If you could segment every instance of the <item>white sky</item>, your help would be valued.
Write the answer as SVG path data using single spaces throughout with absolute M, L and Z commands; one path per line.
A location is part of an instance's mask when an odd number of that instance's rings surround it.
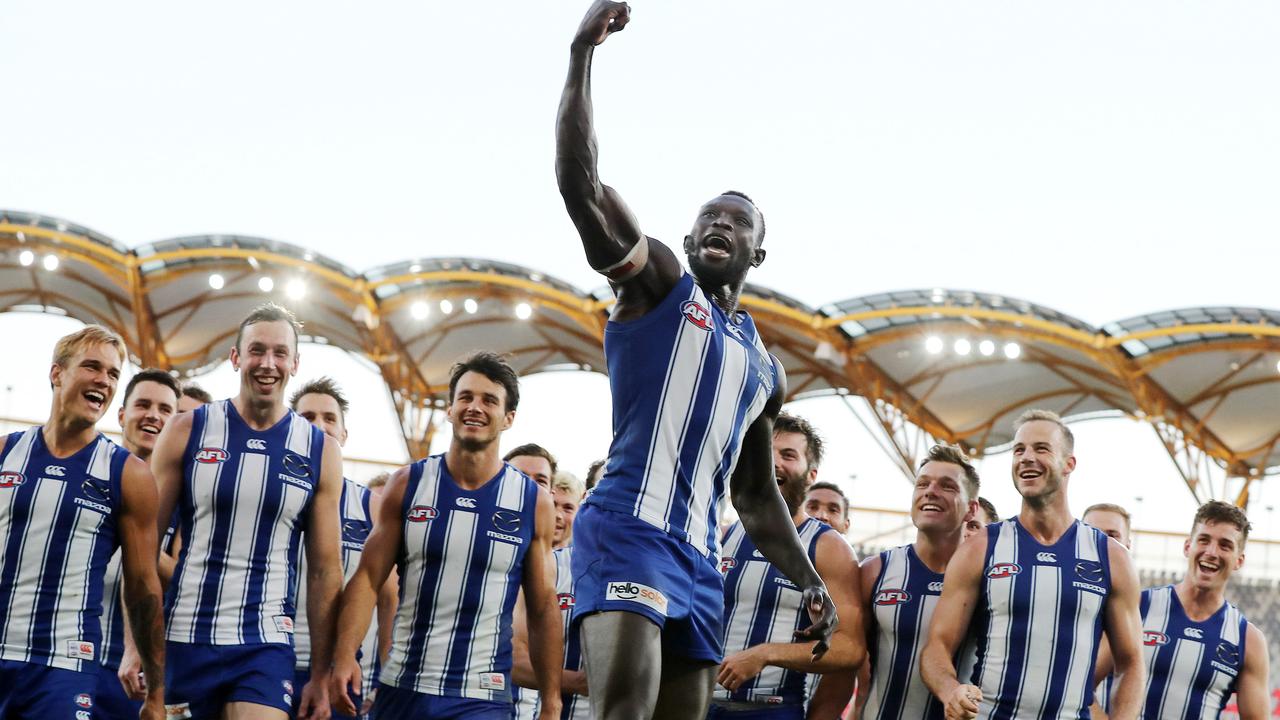
M 683 236 L 699 203 L 727 187 L 752 193 L 768 217 L 768 261 L 749 279 L 815 304 L 887 290 L 936 286 L 987 291 L 1025 298 L 1096 324 L 1165 308 L 1223 304 L 1277 307 L 1274 272 L 1280 224 L 1280 5 L 1273 2 L 1004 2 L 824 3 L 672 1 L 634 3 L 632 25 L 596 51 L 595 92 L 603 177 L 626 197 L 648 233 L 671 242 Z M 361 270 L 410 257 L 471 255 L 524 264 L 587 288 L 601 284 L 584 260 L 553 183 L 553 122 L 571 37 L 588 2 L 383 3 L 106 3 L 11 0 L 0 6 L 0 65 L 8 103 L 0 118 L 0 207 L 40 212 L 90 227 L 131 246 L 182 235 L 235 232 L 297 243 Z M 1182 530 L 1193 505 L 1149 428 L 1124 420 L 1081 425 L 1082 464 L 1073 484 L 1073 507 L 1105 498 L 1136 506 L 1138 526 Z M 608 404 L 603 377 L 557 375 L 526 380 L 526 402 L 507 443 L 542 440 L 578 472 L 607 445 Z M 798 403 L 832 437 L 831 477 L 859 476 L 851 485 L 859 504 L 905 507 L 906 487 L 836 400 Z M 375 377 L 330 349 L 304 353 L 303 376 L 332 373 L 359 390 L 350 454 L 401 459 L 393 420 Z M 48 392 L 25 380 L 0 398 L 3 415 L 44 416 Z M 984 462 L 990 494 L 1004 513 L 1017 507 L 1004 458 Z M 205 383 L 229 395 L 236 379 L 224 371 Z M 28 320 L 0 317 L 2 332 L 28 328 Z M 43 359 L 20 372 L 43 374 Z

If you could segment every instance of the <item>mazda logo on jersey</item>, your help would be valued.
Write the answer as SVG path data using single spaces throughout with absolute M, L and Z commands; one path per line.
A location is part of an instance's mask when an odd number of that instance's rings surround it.
M 222 463 L 228 459 L 228 453 L 224 449 L 213 447 L 204 447 L 195 454 L 195 461 L 206 464 Z
M 904 604 L 910 601 L 911 594 L 901 589 L 888 589 L 882 590 L 876 595 L 875 604 L 883 606 L 891 606 Z
M 558 593 L 557 598 L 560 611 L 567 610 L 573 608 L 576 602 L 574 594 L 570 593 Z
M 1017 563 L 997 563 L 989 568 L 986 573 L 987 577 L 993 579 L 999 579 L 1008 578 L 1020 573 L 1022 569 Z
M 360 544 L 363 544 L 367 539 L 370 532 L 370 528 L 368 524 L 357 520 L 346 520 L 343 524 L 342 532 L 344 541 Z
M 0 489 L 17 487 L 21 485 L 25 482 L 25 478 L 22 473 L 14 471 L 5 471 L 0 473 Z
M 407 515 L 407 519 L 411 522 L 425 522 L 434 519 L 438 513 L 434 507 L 422 505 L 417 505 L 410 509 Z
M 286 471 L 292 475 L 302 478 L 306 478 L 311 476 L 311 469 L 307 460 L 301 456 L 291 452 L 286 452 L 283 459 L 283 465 Z
M 492 517 L 492 521 L 495 527 L 500 531 L 506 533 L 514 533 L 519 532 L 522 524 L 521 518 L 518 513 L 513 511 L 500 509 L 495 512 Z
M 1147 646 L 1162 646 L 1168 644 L 1169 640 L 1168 636 L 1162 632 L 1154 631 L 1144 631 L 1143 636 L 1143 643 Z
M 1219 643 L 1216 652 L 1217 660 L 1225 664 L 1232 666 L 1237 666 L 1240 661 L 1240 657 L 1238 647 L 1224 641 Z
M 1103 579 L 1103 570 L 1100 563 L 1092 561 L 1078 561 L 1075 566 L 1075 571 L 1080 579 L 1089 583 L 1100 583 Z
M 696 327 L 705 331 L 711 331 L 713 327 L 711 313 L 705 306 L 694 300 L 690 300 L 683 303 L 681 307 L 681 312 L 688 321 Z
M 81 486 L 83 494 L 90 499 L 97 501 L 104 502 L 109 501 L 110 497 L 110 488 L 109 481 L 91 477 L 85 479 Z
M 736 566 L 736 560 L 731 557 L 722 557 L 719 564 L 719 570 L 723 575 Z

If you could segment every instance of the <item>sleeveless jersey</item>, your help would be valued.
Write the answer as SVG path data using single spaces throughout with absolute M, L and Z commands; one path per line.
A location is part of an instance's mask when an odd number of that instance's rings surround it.
M 183 485 L 178 504 L 180 532 L 183 544 L 166 600 L 168 641 L 220 645 L 292 644 L 302 535 L 322 466 L 325 433 L 291 411 L 267 431 L 255 431 L 242 419 L 229 399 L 193 409 L 191 432 L 183 460 Z
M 1247 620 L 1236 606 L 1227 602 L 1204 622 L 1192 621 L 1185 612 L 1172 585 L 1143 590 L 1140 610 L 1143 620 L 1143 655 L 1147 670 L 1147 687 L 1139 717 L 1145 720 L 1216 720 L 1234 692 L 1244 665 Z
M 777 382 L 775 367 L 748 314 L 740 311 L 731 320 L 686 272 L 664 300 L 644 317 L 623 323 L 611 321 L 607 324 L 604 343 L 612 397 L 613 437 L 607 467 L 593 494 L 584 502 L 634 516 L 694 546 L 708 557 L 717 549 L 717 514 L 727 481 L 737 461 L 744 433 L 763 409 Z
M 103 649 L 100 655 L 102 665 L 117 671 L 123 658 L 125 639 L 125 632 L 123 616 L 124 609 L 121 598 L 121 581 L 123 576 L 121 552 L 118 548 L 109 561 L 104 578 L 102 627 L 103 635 Z M 162 539 L 161 546 L 161 553 L 169 553 L 176 528 L 175 524 L 171 523 Z
M 942 590 L 944 574 L 931 571 L 918 557 L 912 544 L 881 552 L 879 574 L 871 590 L 872 605 L 869 656 L 871 663 L 871 688 L 864 715 L 867 720 L 940 720 L 944 717 L 943 707 L 924 684 L 920 674 L 920 658 L 934 611 Z
M 396 615 L 393 646 L 381 679 L 384 684 L 431 695 L 511 702 L 510 688 L 512 612 L 522 576 L 523 562 L 534 533 L 538 485 L 508 464 L 495 477 L 476 490 L 463 490 L 449 474 L 442 454 L 412 463 L 404 498 L 404 515 L 400 568 L 400 604 Z
M 789 643 L 794 641 L 794 632 L 808 626 L 809 618 L 802 606 L 802 591 L 765 558 L 748 536 L 741 523 L 736 523 L 726 532 L 720 567 L 725 577 L 724 656 L 764 643 Z M 759 674 L 731 693 L 718 684 L 713 695 L 717 700 L 780 704 L 802 704 L 806 698 L 805 683 L 807 674 L 768 665 Z M 810 562 L 815 562 L 818 539 L 832 528 L 817 520 L 808 517 L 797 529 L 801 543 L 807 549 Z
M 344 586 L 358 568 L 365 543 L 372 529 L 373 523 L 370 508 L 370 501 L 372 494 L 368 488 L 344 477 L 343 481 L 340 504 L 341 540 L 341 557 Z M 307 565 L 306 556 L 303 552 L 300 557 L 297 608 L 294 637 L 295 657 L 295 667 L 302 669 L 309 668 L 311 661 L 311 647 L 306 602 L 307 594 L 306 571 Z M 360 664 L 362 675 L 362 697 L 368 697 L 370 691 L 376 682 L 376 653 L 377 622 L 373 622 L 360 646 Z
M 129 453 L 101 435 L 67 458 L 54 457 L 45 444 L 39 426 L 8 435 L 0 459 L 0 574 L 0 660 L 24 662 L 83 672 L 93 671 L 100 654 L 102 640 L 100 623 L 104 577 L 108 562 L 118 543 L 117 517 L 122 507 L 122 474 Z
M 1015 518 L 987 526 L 988 542 L 980 594 L 971 631 L 976 639 L 976 662 L 969 681 L 984 693 L 978 716 L 980 720 L 1042 719 L 1087 720 L 1094 695 L 1092 677 L 1102 630 L 1104 605 L 1110 591 L 1111 577 L 1106 534 L 1075 521 L 1057 542 L 1050 546 L 1040 545 Z
M 575 601 L 574 586 L 571 570 L 572 546 L 567 546 L 553 551 L 556 567 L 556 578 L 555 585 L 559 607 L 562 615 L 565 642 L 564 657 L 564 669 L 578 671 L 583 670 L 579 634 L 572 631 L 570 620 Z M 515 687 L 516 703 L 515 720 L 536 720 L 540 705 L 537 690 Z M 563 693 L 561 720 L 591 720 L 589 698 L 571 693 Z

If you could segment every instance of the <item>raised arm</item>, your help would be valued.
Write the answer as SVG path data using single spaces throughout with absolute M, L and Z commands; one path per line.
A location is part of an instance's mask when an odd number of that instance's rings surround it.
M 1111 585 L 1104 612 L 1104 626 L 1114 666 L 1115 682 L 1110 717 L 1119 720 L 1134 720 L 1139 716 L 1146 682 L 1141 646 L 1142 624 L 1139 608 L 1140 590 L 1137 573 L 1127 550 L 1115 540 L 1107 540 L 1111 569 Z
M 540 488 L 538 495 L 534 534 L 524 561 L 522 584 L 525 606 L 529 657 L 539 690 L 541 710 L 540 718 L 559 718 L 562 704 L 561 693 L 561 672 L 563 665 L 563 637 L 562 620 L 556 597 L 555 584 L 555 563 L 552 552 L 555 517 L 554 503 L 549 492 Z
M 144 462 L 131 456 L 125 464 L 122 485 L 122 510 L 119 519 L 122 553 L 122 584 L 128 623 L 145 677 L 153 679 L 147 685 L 142 718 L 164 718 L 163 666 L 164 654 L 163 604 L 156 562 L 158 554 L 155 526 L 157 495 L 155 480 Z
M 342 458 L 338 441 L 326 435 L 321 468 L 312 500 L 304 539 L 307 563 L 307 613 L 311 643 L 311 679 L 302 690 L 298 718 L 327 717 L 329 710 L 327 675 L 332 657 L 337 601 L 342 588 L 342 573 L 340 544 L 341 530 L 339 510 L 342 484 Z
M 403 529 L 403 505 L 410 468 L 402 467 L 392 475 L 377 511 L 377 517 L 363 550 L 358 568 L 348 581 L 342 593 L 333 654 L 333 667 L 330 685 L 330 696 L 335 707 L 348 715 L 355 715 L 357 710 L 350 698 L 350 690 L 361 688 L 362 682 L 357 653 L 370 625 L 380 589 L 386 584 L 400 548 Z
M 938 601 L 930 624 L 928 638 L 921 657 L 921 676 L 927 687 L 944 705 L 947 718 L 976 718 L 982 696 L 980 689 L 972 685 L 962 683 L 958 677 L 954 659 L 969 626 L 979 598 L 987 543 L 986 534 L 980 534 L 961 544 L 947 566 L 942 594 Z
M 630 9 L 626 3 L 597 0 L 587 12 L 571 45 L 570 66 L 559 108 L 556 127 L 556 169 L 558 185 L 567 210 L 579 233 L 589 264 L 609 279 L 619 290 L 619 304 L 635 304 L 642 313 L 667 295 L 682 273 L 678 260 L 666 246 L 649 240 L 641 231 L 637 220 L 615 190 L 601 182 L 598 173 L 598 151 L 594 129 L 591 96 L 591 65 L 595 48 L 611 34 L 622 30 L 630 20 Z
M 812 650 L 813 659 L 817 659 L 827 652 L 829 640 L 839 622 L 835 606 L 822 579 L 810 561 L 800 541 L 788 509 L 779 492 L 773 469 L 773 453 L 772 446 L 773 424 L 781 409 L 786 392 L 786 375 L 777 358 L 771 358 L 776 369 L 777 383 L 772 396 L 759 416 L 748 428 L 743 439 L 738 461 L 730 479 L 730 493 L 733 504 L 748 535 L 763 555 L 803 592 L 803 602 L 814 624 L 797 634 L 797 640 L 817 641 Z

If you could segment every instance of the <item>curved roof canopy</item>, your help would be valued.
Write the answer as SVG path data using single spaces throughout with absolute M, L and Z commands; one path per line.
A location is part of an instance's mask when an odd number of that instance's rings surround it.
M 864 398 L 908 469 L 916 447 L 936 439 L 959 443 L 980 454 L 1009 443 L 1011 420 L 1029 407 L 1049 408 L 1070 419 L 1121 413 L 1151 421 L 1195 494 L 1206 495 L 1200 476 L 1210 464 L 1249 480 L 1280 469 L 1280 311 L 1251 308 L 1190 308 L 1122 320 L 1096 327 L 1050 308 L 996 294 L 935 288 L 869 295 L 814 307 L 761 286 L 749 285 L 741 300 L 787 371 L 791 398 L 831 394 Z M 407 260 L 361 273 L 299 246 L 249 236 L 209 235 L 171 239 L 130 250 L 106 236 L 62 220 L 0 210 L 0 310 L 41 310 L 108 325 L 125 336 L 135 361 L 194 375 L 224 358 L 244 314 L 267 298 L 289 306 L 304 323 L 304 338 L 360 353 L 378 366 L 393 394 L 412 450 L 431 432 L 430 410 L 439 405 L 453 361 L 480 347 L 509 354 L 521 374 L 564 368 L 606 371 L 600 343 L 612 298 L 607 289 L 591 293 L 524 266 L 466 257 Z

